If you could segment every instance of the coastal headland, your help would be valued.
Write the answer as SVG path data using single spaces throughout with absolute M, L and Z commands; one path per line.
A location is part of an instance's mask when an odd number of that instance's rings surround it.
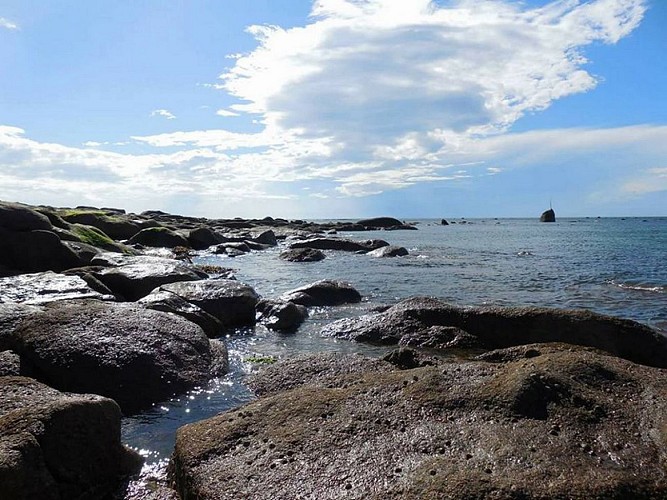
M 587 311 L 536 307 L 459 307 L 433 297 L 408 297 L 358 317 L 330 322 L 319 333 L 345 341 L 392 346 L 384 358 L 336 354 L 315 354 L 268 364 L 247 382 L 258 398 L 240 407 L 179 428 L 167 480 L 139 494 L 127 486 L 141 469 L 141 457 L 120 441 L 121 416 L 139 414 L 155 404 L 199 386 L 229 371 L 226 333 L 260 323 L 273 330 L 297 335 L 313 307 L 335 307 L 364 299 L 354 286 L 331 276 L 273 297 L 237 279 L 232 268 L 197 264 L 200 255 L 238 256 L 275 250 L 275 258 L 294 262 L 293 272 L 343 251 L 360 258 L 401 259 L 409 250 L 389 244 L 393 230 L 418 230 L 415 225 L 387 217 L 347 222 L 318 223 L 267 217 L 263 219 L 212 219 L 178 216 L 155 210 L 131 215 L 121 209 L 89 207 L 63 208 L 0 202 L 0 499 L 139 498 L 167 499 L 306 498 L 477 498 L 548 499 L 667 498 L 667 339 L 661 332 L 638 322 Z M 387 239 L 363 239 L 363 231 L 386 231 Z M 359 232 L 360 238 L 340 237 L 340 233 Z

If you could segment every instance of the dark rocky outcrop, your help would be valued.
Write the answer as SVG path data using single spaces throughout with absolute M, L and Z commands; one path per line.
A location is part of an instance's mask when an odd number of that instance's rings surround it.
M 252 287 L 236 280 L 224 279 L 173 283 L 161 286 L 158 290 L 170 292 L 197 306 L 219 320 L 224 327 L 233 327 L 253 325 L 255 321 L 255 307 L 258 301 L 259 297 Z
M 309 307 L 314 306 L 330 306 L 339 305 L 347 303 L 356 303 L 361 301 L 361 294 L 349 284 L 341 281 L 331 280 L 321 280 L 288 292 L 281 296 L 281 300 L 292 302 Z
M 131 238 L 141 230 L 140 226 L 135 222 L 129 220 L 117 211 L 94 210 L 87 210 L 63 210 L 59 212 L 61 218 L 70 223 L 76 223 L 97 228 L 109 237 L 115 240 L 126 240 Z
M 371 256 L 383 258 L 388 257 L 397 257 L 409 255 L 408 250 L 403 247 L 390 245 L 382 247 L 367 253 Z
M 146 309 L 137 305 L 89 300 L 69 300 L 52 302 L 39 308 L 10 304 L 0 305 L 0 350 L 13 350 L 29 363 L 37 379 L 59 390 L 83 393 L 93 393 L 112 398 L 127 412 L 132 412 L 203 383 L 211 376 L 211 367 L 215 362 L 209 341 L 199 326 L 175 315 Z
M 62 243 L 58 236 L 53 232 L 48 230 L 10 231 L 0 226 L 0 263 L 9 268 L 24 272 L 32 273 L 51 270 L 56 272 L 87 264 L 83 261 L 75 253 Z
M 0 201 L 0 227 L 6 230 L 19 232 L 41 230 L 51 230 L 52 224 L 46 216 L 38 212 L 26 205 L 16 203 L 4 202 Z
M 366 240 L 362 241 L 350 240 L 339 238 L 313 238 L 295 242 L 289 245 L 291 249 L 305 248 L 310 248 L 324 250 L 336 250 L 352 252 L 368 252 L 389 245 L 386 241 L 380 240 Z
M 454 306 L 433 298 L 415 297 L 401 302 L 381 313 L 337 321 L 324 327 L 322 334 L 358 341 L 385 344 L 406 343 L 413 346 L 407 339 L 421 338 L 421 344 L 440 344 L 450 336 L 457 346 L 461 342 L 491 349 L 541 342 L 561 342 L 594 347 L 635 362 L 660 367 L 667 367 L 667 339 L 649 327 L 635 322 L 581 310 L 565 310 L 531 307 L 502 308 L 498 307 L 466 308 Z M 453 327 L 457 330 L 444 330 L 440 327 Z
M 445 219 L 441 219 L 441 220 L 440 224 L 444 226 L 445 226 L 449 225 L 448 221 Z
M 277 246 L 277 240 L 276 235 L 273 230 L 268 230 L 260 233 L 260 234 L 253 238 L 254 242 L 266 245 L 273 246 Z
M 192 281 L 207 278 L 206 274 L 181 261 L 149 256 L 139 256 L 135 257 L 127 257 L 122 259 L 123 264 L 116 267 L 111 267 L 90 273 L 115 293 L 130 301 L 135 301 L 147 295 L 153 290 L 161 285 L 183 281 Z M 101 259 L 94 259 L 93 262 L 99 262 Z
M 280 301 L 263 299 L 258 302 L 256 306 L 256 316 L 257 320 L 271 330 L 290 332 L 296 331 L 298 328 L 308 316 L 308 312 L 305 306 L 296 304 L 288 301 Z
M 223 239 L 222 237 L 210 228 L 203 226 L 190 231 L 187 238 L 191 247 L 196 250 L 203 250 L 217 244 L 221 243 Z
M 292 262 L 313 262 L 320 261 L 326 258 L 326 255 L 320 250 L 309 248 L 296 248 L 283 251 L 279 256 L 280 259 Z
M 10 500 L 52 500 L 109 498 L 118 487 L 123 477 L 138 471 L 142 460 L 138 455 L 122 446 L 120 439 L 120 409 L 112 400 L 98 396 L 64 394 L 31 379 L 22 377 L 0 377 L 0 498 Z
M 78 298 L 95 298 L 111 300 L 113 296 L 104 295 L 92 289 L 85 280 L 77 276 L 69 276 L 48 271 L 43 273 L 25 274 L 13 277 L 0 278 L 0 303 L 6 302 L 32 304 L 39 304 L 59 300 L 64 300 Z
M 171 470 L 173 479 L 183 499 L 270 498 L 471 499 L 494 498 L 532 499 L 575 498 L 600 500 L 614 498 L 655 499 L 667 497 L 667 430 L 667 372 L 581 348 L 563 345 L 543 345 L 538 356 L 512 358 L 496 363 L 482 361 L 448 362 L 406 370 L 377 367 L 378 362 L 351 357 L 329 361 L 321 356 L 271 366 L 252 383 L 266 396 L 240 408 L 178 429 Z
M 138 303 L 146 308 L 175 314 L 195 323 L 200 326 L 206 335 L 210 338 L 219 337 L 223 331 L 223 326 L 220 321 L 197 306 L 187 301 L 174 293 L 164 290 L 156 290 L 139 300 Z
M 540 222 L 555 222 L 555 213 L 553 209 L 549 209 L 541 214 L 540 218 Z
M 143 229 L 128 240 L 128 244 L 138 244 L 150 247 L 163 247 L 167 248 L 182 247 L 189 247 L 190 245 L 187 239 L 179 233 L 165 227 L 152 227 Z
M 380 229 L 393 230 L 401 229 L 408 230 L 417 230 L 415 226 L 401 222 L 400 220 L 390 217 L 376 217 L 378 218 L 365 219 L 357 221 L 355 225 L 363 228 L 363 230 L 376 230 Z

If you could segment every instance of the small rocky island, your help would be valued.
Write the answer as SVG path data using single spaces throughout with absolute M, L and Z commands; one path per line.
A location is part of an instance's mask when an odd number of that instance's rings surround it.
M 542 213 L 540 217 L 540 222 L 555 222 L 556 220 L 555 215 L 555 211 L 551 208 Z
M 588 312 L 529 307 L 499 308 L 461 308 L 430 297 L 411 297 L 362 316 L 326 324 L 320 334 L 350 341 L 393 346 L 383 359 L 354 355 L 318 354 L 267 365 L 248 382 L 259 398 L 241 407 L 179 429 L 167 481 L 141 496 L 131 495 L 126 484 L 141 468 L 141 457 L 120 442 L 120 419 L 229 371 L 225 333 L 233 328 L 261 322 L 272 330 L 297 333 L 312 308 L 359 302 L 363 298 L 351 285 L 332 278 L 306 284 L 280 296 L 268 296 L 237 280 L 232 269 L 194 264 L 197 255 L 218 254 L 230 257 L 276 249 L 275 257 L 294 261 L 295 271 L 343 251 L 364 258 L 400 258 L 408 252 L 381 239 L 340 239 L 338 231 L 415 230 L 414 226 L 386 217 L 347 223 L 273 219 L 209 219 L 178 216 L 156 211 L 130 215 L 119 209 L 90 207 L 60 208 L 0 202 L 0 499 L 141 498 L 164 499 L 421 498 L 587 498 L 667 498 L 667 339 L 659 332 L 636 322 Z

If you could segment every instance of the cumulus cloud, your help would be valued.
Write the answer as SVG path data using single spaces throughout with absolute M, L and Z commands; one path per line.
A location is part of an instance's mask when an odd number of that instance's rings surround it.
M 155 109 L 157 110 L 153 110 L 150 114 L 151 117 L 163 117 L 169 120 L 175 119 L 176 117 L 174 114 L 169 111 L 165 109 Z
M 4 28 L 10 30 L 18 30 L 19 26 L 14 22 L 2 17 L 0 17 L 0 28 Z

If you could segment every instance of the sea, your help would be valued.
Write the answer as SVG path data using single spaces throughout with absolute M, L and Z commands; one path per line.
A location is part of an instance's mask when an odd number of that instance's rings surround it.
M 264 298 L 275 298 L 287 291 L 321 279 L 343 280 L 353 285 L 364 296 L 361 304 L 311 309 L 309 318 L 295 334 L 273 333 L 261 325 L 225 333 L 230 355 L 230 373 L 188 393 L 157 404 L 148 411 L 122 419 L 122 440 L 145 457 L 147 470 L 162 471 L 173 449 L 176 430 L 183 425 L 213 416 L 252 401 L 255 397 L 245 384 L 246 378 L 261 367 L 260 359 L 280 359 L 320 352 L 360 353 L 370 356 L 383 356 L 390 348 L 369 346 L 320 336 L 322 325 L 338 319 L 359 316 L 380 305 L 388 305 L 412 296 L 434 296 L 459 306 L 539 306 L 568 309 L 584 309 L 638 321 L 667 334 L 667 217 L 648 218 L 561 218 L 554 223 L 542 223 L 534 219 L 455 219 L 445 226 L 439 220 L 413 220 L 418 230 L 341 233 L 337 236 L 355 239 L 382 239 L 409 250 L 409 256 L 394 258 L 378 258 L 346 252 L 328 251 L 326 260 L 312 263 L 290 263 L 277 258 L 284 245 L 234 258 L 206 253 L 195 257 L 195 263 L 218 265 L 235 269 L 237 279 L 252 286 Z

